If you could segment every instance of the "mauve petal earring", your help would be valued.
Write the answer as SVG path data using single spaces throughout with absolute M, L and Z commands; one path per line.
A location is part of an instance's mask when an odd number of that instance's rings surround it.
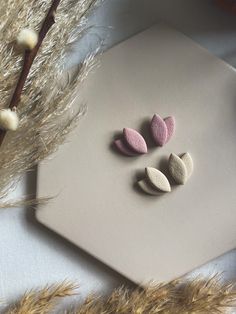
M 166 118 L 165 117 L 164 121 L 166 125 L 167 129 L 167 133 L 166 144 L 174 134 L 175 132 L 175 118 L 172 116 L 170 116 Z
M 155 114 L 152 119 L 151 121 L 150 128 L 152 136 L 157 146 L 164 146 L 170 139 L 174 133 L 175 131 L 175 121 L 174 117 L 171 116 L 164 119 L 162 119 L 159 115 Z
M 124 141 L 123 139 L 118 139 L 114 141 L 114 143 L 115 147 L 119 150 L 118 151 L 124 155 L 131 157 L 136 156 L 137 156 L 137 153 L 131 150 Z
M 147 146 L 146 142 L 140 133 L 139 134 L 136 130 L 129 128 L 124 128 L 123 131 L 123 138 L 114 141 L 114 143 L 117 149 L 123 154 L 127 156 L 136 156 L 142 154 L 146 154 L 147 152 Z

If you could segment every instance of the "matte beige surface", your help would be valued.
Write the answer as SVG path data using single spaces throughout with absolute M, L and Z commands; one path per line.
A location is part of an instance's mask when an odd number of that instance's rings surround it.
M 178 32 L 162 25 L 158 25 L 109 50 L 101 59 L 101 66 L 88 82 L 87 100 L 89 107 L 88 115 L 82 122 L 77 132 L 52 161 L 40 167 L 38 182 L 38 196 L 59 193 L 58 197 L 47 206 L 38 211 L 37 216 L 40 221 L 134 281 L 141 282 L 151 279 L 168 280 L 181 275 L 236 246 L 236 164 L 235 160 L 236 152 L 236 73 L 231 67 L 215 57 Z M 138 157 L 125 157 L 112 150 L 110 145 L 115 134 L 124 127 L 131 127 L 145 134 L 147 122 L 156 113 L 165 116 L 174 115 L 177 123 L 176 132 L 170 142 L 161 149 L 151 148 L 149 142 L 149 154 Z M 159 197 L 153 197 L 140 192 L 134 185 L 138 178 L 144 177 L 145 166 L 160 167 L 162 171 L 166 169 L 168 157 L 171 152 L 178 154 L 186 152 L 190 153 L 194 161 L 194 173 L 184 186 L 175 186 L 172 192 Z

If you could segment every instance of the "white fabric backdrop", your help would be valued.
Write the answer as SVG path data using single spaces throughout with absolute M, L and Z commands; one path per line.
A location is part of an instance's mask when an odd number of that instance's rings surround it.
M 106 293 L 118 285 L 126 283 L 131 284 L 122 277 L 80 250 L 38 224 L 35 220 L 33 211 L 29 209 L 19 208 L 0 211 L 0 298 L 10 301 L 17 297 L 27 289 L 67 279 L 79 282 L 81 286 L 80 295 L 83 296 L 92 291 Z M 92 46 L 91 41 L 96 43 L 97 35 L 105 38 L 104 49 L 109 47 L 151 25 L 160 19 L 168 22 L 204 46 L 214 54 L 222 58 L 236 67 L 236 16 L 227 13 L 218 8 L 213 0 L 107 0 L 93 15 L 90 20 L 96 27 L 90 40 L 83 42 L 83 47 L 78 44 L 71 63 L 76 62 L 87 48 Z M 236 251 L 232 251 L 195 271 L 191 275 L 198 273 L 210 274 L 224 271 L 224 278 L 236 278 Z M 14 195 L 33 193 L 35 189 L 35 176 L 32 172 L 22 181 Z

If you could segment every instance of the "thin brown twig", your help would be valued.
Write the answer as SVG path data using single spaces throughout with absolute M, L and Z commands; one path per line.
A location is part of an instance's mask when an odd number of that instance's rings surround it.
M 9 109 L 12 109 L 17 107 L 20 102 L 22 92 L 29 73 L 32 65 L 40 47 L 41 46 L 44 39 L 50 29 L 55 22 L 55 13 L 59 5 L 61 0 L 52 0 L 52 2 L 51 6 L 43 23 L 41 29 L 39 33 L 37 45 L 31 50 L 26 50 L 25 52 L 22 70 L 17 83 L 15 90 L 13 94 L 9 105 Z M 6 134 L 6 130 L 0 130 L 0 147 L 2 143 Z

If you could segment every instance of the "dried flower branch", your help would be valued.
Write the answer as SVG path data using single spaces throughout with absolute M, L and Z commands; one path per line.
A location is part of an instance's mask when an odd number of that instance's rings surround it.
M 9 109 L 12 109 L 17 107 L 20 101 L 21 94 L 27 78 L 34 60 L 41 45 L 45 37 L 49 30 L 55 22 L 54 15 L 55 17 L 56 10 L 60 2 L 60 0 L 53 0 L 50 8 L 46 17 L 39 33 L 38 40 L 38 41 L 35 47 L 31 50 L 27 49 L 24 54 L 24 61 L 21 73 L 19 77 L 17 85 L 13 94 L 9 105 Z M 1 131 L 0 129 L 0 147 L 4 139 L 6 132 L 7 131 L 2 129 Z
M 125 288 L 121 288 L 114 291 L 109 297 L 105 298 L 94 296 L 88 297 L 83 304 L 76 308 L 71 309 L 66 312 L 68 314 L 113 314 L 117 313 L 130 314 L 211 314 L 228 313 L 228 310 L 233 310 L 233 307 L 236 303 L 236 290 L 233 284 L 221 284 L 219 276 L 215 276 L 207 280 L 199 278 L 195 279 L 184 284 L 179 281 L 174 281 L 167 284 L 155 284 L 149 285 L 144 288 L 138 287 L 134 290 Z M 64 282 L 62 285 L 49 288 L 47 287 L 41 291 L 31 292 L 27 293 L 15 306 L 3 313 L 5 314 L 36 314 L 53 313 L 53 310 L 56 305 L 55 298 L 69 295 L 73 293 L 73 285 L 66 287 Z M 59 311 L 56 313 L 66 313 Z
M 37 45 L 31 50 L 26 50 L 25 53 L 23 67 L 17 84 L 11 100 L 10 103 L 9 108 L 13 109 L 12 108 L 17 106 L 20 100 L 20 97 L 26 80 L 33 62 L 42 43 L 45 37 L 49 30 L 55 22 L 54 15 L 55 17 L 56 11 L 56 10 L 60 2 L 60 0 L 53 0 L 50 8 L 46 17 L 44 21 L 41 29 L 39 33 L 39 36 Z
M 77 124 L 86 111 L 85 106 L 78 106 L 78 96 L 82 83 L 93 66 L 94 54 L 89 55 L 78 67 L 76 72 L 71 75 L 65 70 L 65 58 L 72 43 L 83 36 L 86 31 L 86 17 L 90 11 L 96 4 L 97 0 L 64 0 L 59 3 L 58 0 L 52 2 L 58 6 L 54 25 L 48 30 L 48 26 L 43 31 L 43 35 L 47 30 L 49 32 L 41 44 L 40 49 L 36 47 L 25 55 L 25 59 L 30 60 L 24 73 L 19 80 L 16 95 L 10 106 L 18 106 L 17 111 L 20 122 L 17 131 L 6 133 L 0 149 L 0 202 L 13 189 L 19 177 L 26 171 L 48 156 L 55 152 L 64 141 L 67 135 Z M 43 0 L 20 0 L 16 8 L 14 0 L 0 0 L 1 11 L 0 16 L 0 91 L 1 101 L 0 108 L 8 108 L 11 97 L 15 89 L 24 61 L 22 57 L 15 49 L 15 35 L 25 28 L 33 29 L 40 33 L 41 24 L 48 12 L 50 16 L 50 24 L 53 23 L 51 14 L 54 9 L 50 11 L 50 2 Z M 60 82 L 66 75 L 67 79 L 65 85 Z M 34 61 L 31 66 L 29 72 L 29 64 Z M 27 78 L 24 85 L 25 77 L 27 73 Z

